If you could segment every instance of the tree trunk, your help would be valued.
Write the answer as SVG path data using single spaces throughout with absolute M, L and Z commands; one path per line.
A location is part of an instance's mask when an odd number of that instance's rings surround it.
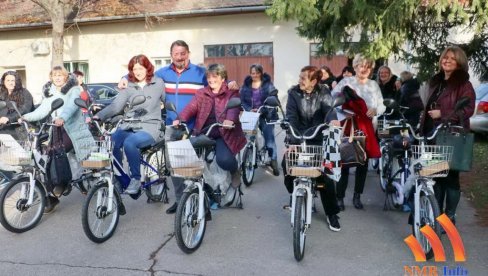
M 57 66 L 63 66 L 63 62 L 64 60 L 63 56 L 64 52 L 64 33 L 63 35 L 64 29 L 64 22 L 65 24 L 64 16 L 60 16 L 56 18 L 52 17 L 52 24 L 53 28 L 52 33 L 52 61 L 51 63 L 52 67 Z

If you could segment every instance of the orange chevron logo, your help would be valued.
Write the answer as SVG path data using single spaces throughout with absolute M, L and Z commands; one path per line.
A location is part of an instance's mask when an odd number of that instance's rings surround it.
M 453 249 L 455 262 L 462 262 L 466 261 L 465 249 L 460 235 L 457 229 L 447 215 L 443 214 L 436 218 L 436 219 L 445 231 L 449 239 Z M 428 224 L 420 229 L 420 231 L 426 238 L 432 247 L 434 254 L 434 258 L 436 262 L 445 262 L 446 258 L 444 248 L 438 236 L 432 228 Z M 417 239 L 412 234 L 403 240 L 408 246 L 417 262 L 426 262 L 426 255 Z

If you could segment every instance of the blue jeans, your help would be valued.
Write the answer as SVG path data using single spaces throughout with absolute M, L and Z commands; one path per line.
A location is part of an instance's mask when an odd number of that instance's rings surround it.
M 237 171 L 238 167 L 238 163 L 235 156 L 230 150 L 223 139 L 224 138 L 218 138 L 215 140 L 216 142 L 215 150 L 216 154 L 216 161 L 219 167 L 233 174 Z
M 146 132 L 142 131 L 134 132 L 130 130 L 124 130 L 118 129 L 112 136 L 113 141 L 114 143 L 113 154 L 116 160 L 122 165 L 122 156 L 121 149 L 123 146 L 125 154 L 127 158 L 131 174 L 131 178 L 135 179 L 140 180 L 141 176 L 140 171 L 140 155 L 141 157 L 140 149 L 150 145 L 156 141 Z
M 269 156 L 270 156 L 271 160 L 277 160 L 277 148 L 275 140 L 274 131 L 274 125 L 267 125 L 266 122 L 264 118 L 260 118 L 259 123 L 259 128 L 262 132 L 266 147 L 267 147 Z

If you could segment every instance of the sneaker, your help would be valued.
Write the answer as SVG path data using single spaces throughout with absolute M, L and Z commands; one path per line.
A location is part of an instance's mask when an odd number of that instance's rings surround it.
M 128 187 L 126 188 L 125 192 L 128 194 L 137 194 L 139 191 L 141 184 L 140 180 L 135 179 L 131 179 L 131 180 Z
M 280 172 L 279 171 L 277 160 L 271 160 L 271 166 L 273 173 L 274 176 L 279 176 Z
M 339 222 L 339 216 L 335 215 L 329 215 L 331 216 L 327 216 L 327 222 L 329 225 L 329 229 L 336 232 L 340 231 L 341 229 Z
M 52 196 L 48 196 L 47 201 L 48 199 L 47 205 L 44 210 L 44 214 L 48 214 L 52 213 L 55 209 L 55 208 L 58 204 L 59 203 L 59 199 L 56 197 Z

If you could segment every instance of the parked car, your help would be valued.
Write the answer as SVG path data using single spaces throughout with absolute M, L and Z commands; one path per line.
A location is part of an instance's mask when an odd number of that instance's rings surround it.
M 477 133 L 484 134 L 488 134 L 488 83 L 485 82 L 475 89 L 476 97 L 475 111 L 474 115 L 470 119 L 470 127 L 472 131 Z
M 93 99 L 95 99 L 95 103 L 98 104 L 102 105 L 103 107 L 108 105 L 112 102 L 114 98 L 118 93 L 117 87 L 117 83 L 93 83 L 89 84 L 86 84 L 88 88 L 90 94 Z

